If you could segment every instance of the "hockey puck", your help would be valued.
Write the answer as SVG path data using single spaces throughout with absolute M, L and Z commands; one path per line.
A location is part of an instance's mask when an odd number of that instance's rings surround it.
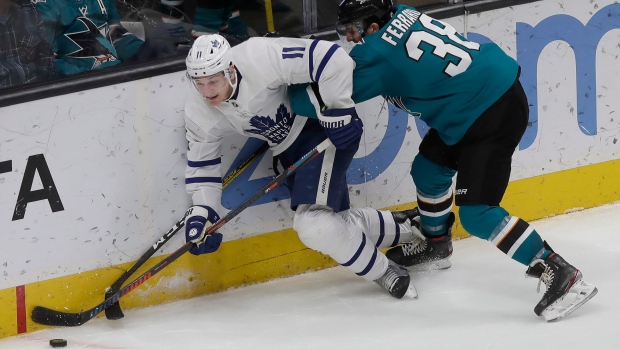
M 66 347 L 67 345 L 67 340 L 63 339 L 53 339 L 49 342 L 52 347 Z

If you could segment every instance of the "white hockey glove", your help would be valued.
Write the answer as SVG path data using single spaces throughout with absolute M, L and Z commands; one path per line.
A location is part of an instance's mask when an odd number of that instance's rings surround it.
M 363 132 L 363 125 L 356 112 L 355 107 L 339 109 L 329 109 L 324 111 L 318 116 L 320 123 L 323 127 L 328 137 L 337 149 L 345 149 L 354 142 L 359 141 Z
M 196 205 L 189 208 L 186 214 L 185 224 L 186 232 L 185 230 L 186 242 L 192 242 L 197 244 L 190 249 L 190 253 L 197 255 L 215 252 L 219 247 L 222 241 L 222 234 L 215 232 L 207 235 L 205 230 L 220 219 L 219 215 L 211 208 L 207 206 L 200 206 Z

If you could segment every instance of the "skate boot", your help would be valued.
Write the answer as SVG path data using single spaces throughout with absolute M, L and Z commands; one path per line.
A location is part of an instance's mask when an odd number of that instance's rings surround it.
M 414 269 L 446 269 L 451 267 L 451 263 L 449 259 L 452 253 L 451 231 L 455 220 L 455 215 L 450 213 L 447 223 L 448 227 L 447 232 L 440 236 L 430 236 L 422 233 L 424 237 L 414 237 L 412 241 L 392 248 L 386 252 L 386 256 L 391 260 L 406 267 Z M 413 216 L 413 210 L 417 214 L 417 209 L 393 213 L 394 218 L 397 223 L 403 223 L 397 219 L 406 216 L 410 219 L 412 227 L 416 228 L 421 231 L 421 227 L 419 215 Z
M 538 316 L 543 316 L 547 322 L 553 322 L 558 321 L 584 304 L 598 292 L 597 288 L 583 281 L 581 272 L 577 269 L 568 263 L 558 254 L 552 252 L 548 257 L 543 260 L 539 259 L 533 261 L 528 268 L 525 275 L 534 278 L 539 278 L 539 282 L 537 290 L 539 292 L 541 283 L 546 284 L 546 291 L 541 300 L 536 306 L 534 310 Z M 574 299 L 563 304 L 562 300 L 570 293 L 574 294 Z M 548 250 L 552 251 L 546 242 L 545 246 Z
M 411 220 L 410 221 L 410 224 L 415 226 L 419 231 L 420 229 L 420 224 L 418 220 L 414 221 L 415 217 L 419 217 L 419 211 L 417 207 L 414 208 L 409 210 L 391 212 L 392 215 L 394 219 L 397 224 L 401 224 L 406 223 L 407 219 Z
M 412 298 L 417 298 L 417 291 L 411 282 L 409 273 L 405 268 L 393 262 L 388 260 L 389 263 L 386 272 L 379 278 L 373 281 L 390 293 L 394 297 L 400 299 L 405 295 L 407 295 Z

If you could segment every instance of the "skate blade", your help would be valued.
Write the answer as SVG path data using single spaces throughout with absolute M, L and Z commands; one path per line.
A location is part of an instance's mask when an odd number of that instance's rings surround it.
M 451 267 L 451 261 L 447 258 L 445 259 L 429 262 L 406 267 L 409 271 L 414 272 L 422 272 L 447 269 Z
M 417 290 L 413 284 L 411 281 L 405 294 L 405 296 L 407 296 L 413 299 L 418 299 L 418 295 Z
M 557 322 L 573 312 L 587 302 L 598 293 L 598 289 L 592 285 L 580 280 L 572 286 L 568 293 L 545 310 L 542 315 L 547 322 Z M 574 294 L 575 298 L 570 303 L 563 305 L 562 301 L 568 294 Z

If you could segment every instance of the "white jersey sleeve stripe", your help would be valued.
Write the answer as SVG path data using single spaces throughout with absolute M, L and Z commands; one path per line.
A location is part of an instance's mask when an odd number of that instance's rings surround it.
M 302 53 L 284 54 L 283 52 L 282 57 L 284 59 L 299 58 L 303 58 L 303 53 Z
M 299 58 L 303 58 L 305 49 L 305 47 L 284 47 L 282 50 L 282 59 Z
M 328 51 L 324 56 L 317 70 L 317 72 L 314 81 L 317 82 L 319 81 L 322 73 L 326 65 L 329 61 L 335 52 L 336 50 L 340 48 L 338 45 L 334 44 Z
M 301 52 L 305 51 L 305 47 L 298 46 L 300 47 L 284 47 L 282 51 L 285 52 L 301 51 Z
M 208 160 L 200 161 L 189 161 L 188 159 L 188 166 L 191 167 L 200 167 L 211 166 L 219 164 L 221 164 L 221 158 L 217 158 L 217 159 Z
M 311 81 L 315 82 L 317 81 L 313 78 L 314 64 L 314 51 L 319 41 L 315 40 L 311 43 L 309 50 L 310 55 L 309 56 L 309 73 Z
M 315 50 L 319 42 L 318 40 L 314 40 L 310 46 L 309 51 L 310 55 L 309 56 L 309 69 L 310 77 L 313 82 L 319 82 L 321 74 L 336 50 L 340 48 L 340 46 L 333 44 L 327 51 L 323 56 L 317 68 L 316 74 L 314 70 L 315 61 L 314 63 L 315 54 Z

